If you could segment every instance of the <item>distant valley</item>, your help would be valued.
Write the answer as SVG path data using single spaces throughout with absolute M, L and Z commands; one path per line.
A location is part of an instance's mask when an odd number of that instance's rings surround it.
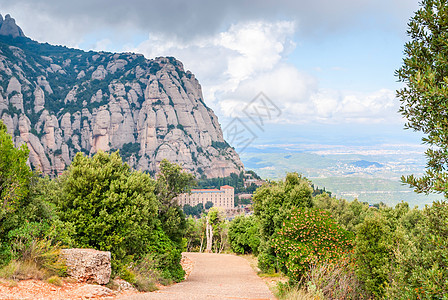
M 400 176 L 412 174 L 421 175 L 424 171 L 425 164 L 424 147 L 419 145 L 392 145 L 370 146 L 342 146 L 320 145 L 313 148 L 287 152 L 283 150 L 271 151 L 253 148 L 239 154 L 247 169 L 252 169 L 265 179 L 280 179 L 288 172 L 297 172 L 304 175 L 320 188 L 324 187 L 338 197 L 350 200 L 357 198 L 361 201 L 368 202 L 372 204 L 382 202 L 393 205 L 401 201 L 406 201 L 412 206 L 417 205 L 421 207 L 443 197 L 438 195 L 420 195 L 400 182 Z

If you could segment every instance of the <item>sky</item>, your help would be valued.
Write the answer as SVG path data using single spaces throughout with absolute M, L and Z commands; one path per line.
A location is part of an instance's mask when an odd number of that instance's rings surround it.
M 201 83 L 206 104 L 215 111 L 225 132 L 236 124 L 247 130 L 251 147 L 268 143 L 287 144 L 295 143 L 334 144 L 373 144 L 408 143 L 419 144 L 420 134 L 403 130 L 404 121 L 398 112 L 399 102 L 395 97 L 395 91 L 401 87 L 393 73 L 402 62 L 408 20 L 418 8 L 418 0 L 311 0 L 245 1 L 241 0 L 214 1 L 210 0 L 170 1 L 136 0 L 120 1 L 79 0 L 75 1 L 46 0 L 0 0 L 1 15 L 10 14 L 28 37 L 38 41 L 88 50 L 143 53 L 148 59 L 160 56 L 173 56 L 182 61 L 185 68 L 192 71 Z M 247 144 L 231 138 L 231 144 L 242 150 Z

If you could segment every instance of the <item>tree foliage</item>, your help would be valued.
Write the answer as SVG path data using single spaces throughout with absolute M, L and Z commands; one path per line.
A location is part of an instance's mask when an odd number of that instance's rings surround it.
M 386 291 L 386 296 L 391 299 L 444 299 L 448 293 L 448 283 L 446 279 L 448 276 L 448 204 L 445 202 L 434 202 L 431 206 L 427 206 L 423 211 L 411 210 L 400 219 L 403 226 L 398 226 L 394 234 L 395 238 L 395 242 L 393 254 L 394 261 L 391 266 L 389 286 Z
M 447 42 L 448 38 L 448 4 L 446 0 L 422 0 L 420 8 L 411 19 L 408 25 L 408 34 L 411 40 L 405 45 L 403 64 L 401 68 L 396 71 L 396 76 L 406 86 L 396 92 L 401 102 L 400 112 L 407 120 L 405 128 L 423 132 L 425 135 L 422 140 L 431 147 L 426 151 L 427 160 L 427 170 L 423 177 L 417 179 L 412 175 L 402 178 L 403 181 L 414 187 L 417 192 L 429 193 L 433 191 L 443 193 L 448 198 L 448 176 L 447 172 L 448 162 L 448 56 Z
M 345 229 L 352 232 L 356 232 L 356 226 L 362 223 L 369 212 L 369 205 L 365 203 L 361 203 L 356 199 L 352 201 L 348 201 L 344 199 L 336 199 L 325 193 L 313 197 L 313 203 L 315 208 L 323 209 L 330 213 L 335 220 Z
M 188 204 L 185 204 L 183 207 L 183 211 L 186 216 L 193 216 L 199 218 L 204 210 L 204 207 L 202 203 L 198 203 L 196 206 L 192 206 Z
M 6 126 L 0 120 L 0 220 L 6 217 L 7 214 L 11 214 L 20 206 L 19 202 L 24 200 L 28 196 L 30 181 L 32 176 L 32 172 L 26 163 L 28 159 L 29 151 L 25 143 L 19 148 L 15 148 L 11 137 L 7 132 Z
M 202 252 L 204 244 L 205 238 L 205 231 L 206 223 L 205 216 L 199 219 L 195 219 L 190 216 L 187 220 L 187 227 L 185 235 L 185 238 L 187 242 L 186 249 L 187 252 Z
M 390 264 L 392 256 L 391 254 L 392 248 L 392 229 L 388 226 L 387 221 L 380 213 L 370 216 L 360 225 L 357 233 L 356 242 L 355 254 L 359 268 L 356 271 L 359 279 L 364 283 L 366 290 L 376 298 L 380 298 L 384 296 L 385 289 L 388 283 L 388 277 Z
M 149 175 L 136 171 L 131 171 L 128 165 L 123 163 L 117 151 L 111 154 L 99 152 L 91 158 L 84 156 L 81 152 L 76 155 L 71 165 L 61 180 L 62 192 L 55 198 L 61 220 L 75 226 L 76 230 L 74 238 L 79 247 L 86 247 L 106 251 L 111 251 L 115 260 L 122 261 L 129 259 L 135 256 L 137 259 L 147 252 L 151 234 L 156 224 L 158 205 L 154 193 L 154 182 Z
M 308 208 L 312 206 L 312 189 L 308 180 L 300 176 L 296 173 L 288 173 L 284 181 L 273 182 L 269 185 L 265 185 L 257 189 L 253 197 L 254 206 L 254 213 L 258 220 L 260 225 L 260 253 L 258 258 L 260 270 L 267 272 L 272 272 L 277 268 L 276 259 L 276 255 L 274 249 L 271 245 L 271 236 L 280 229 L 285 218 L 289 215 L 292 208 Z
M 278 261 L 283 272 L 288 275 L 290 279 L 298 281 L 310 270 L 310 267 L 324 261 L 330 262 L 334 262 L 345 252 L 349 250 L 353 247 L 354 235 L 351 233 L 341 228 L 329 214 L 323 210 L 312 208 L 292 209 L 290 215 L 286 217 L 281 228 L 272 238 L 272 243 L 278 256 Z
M 234 218 L 230 224 L 228 233 L 230 246 L 232 250 L 236 253 L 243 254 L 253 253 L 254 255 L 258 255 L 258 248 L 260 244 L 259 227 L 258 223 L 254 216 L 247 216 L 241 215 Z
M 169 161 L 165 159 L 159 164 L 160 171 L 157 175 L 155 187 L 155 192 L 159 203 L 158 210 L 158 214 L 164 230 L 168 235 L 170 239 L 180 245 L 186 229 L 185 216 L 182 210 L 175 199 L 180 194 L 189 192 L 196 182 L 194 175 L 193 175 L 182 170 L 181 166 L 169 162 Z
M 29 257 L 30 249 L 37 245 L 52 247 L 59 245 L 71 246 L 71 240 L 69 236 L 73 228 L 65 225 L 58 219 L 53 208 L 47 201 L 45 194 L 46 188 L 46 179 L 42 179 L 32 173 L 27 163 L 29 151 L 24 143 L 20 148 L 15 148 L 12 139 L 6 131 L 6 127 L 0 120 L 0 195 L 1 199 L 0 216 L 0 265 L 6 264 L 12 259 L 25 259 L 25 256 Z

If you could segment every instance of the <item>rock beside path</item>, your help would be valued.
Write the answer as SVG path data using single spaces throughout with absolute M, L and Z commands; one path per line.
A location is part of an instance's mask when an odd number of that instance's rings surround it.
M 91 249 L 62 249 L 61 254 L 66 262 L 68 275 L 74 278 L 79 282 L 85 282 L 102 284 L 106 284 L 109 282 L 111 273 L 111 253 L 107 251 L 99 251 Z
M 115 295 L 114 291 L 106 287 L 98 285 L 88 284 L 84 285 L 76 290 L 75 293 L 81 295 L 85 298 L 90 299 L 88 298 L 106 297 L 110 297 Z

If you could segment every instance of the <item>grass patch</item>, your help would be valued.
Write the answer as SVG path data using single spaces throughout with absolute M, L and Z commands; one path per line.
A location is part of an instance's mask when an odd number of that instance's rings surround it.
M 110 280 L 105 286 L 110 289 L 116 291 L 118 291 L 120 287 L 119 284 L 116 283 L 115 280 Z
M 49 277 L 47 271 L 43 269 L 39 268 L 39 267 L 35 262 L 29 261 L 22 261 L 12 260 L 9 264 L 0 269 L 0 277 L 11 280 L 18 280 L 35 279 L 42 280 Z
M 134 284 L 138 291 L 142 292 L 142 291 L 146 292 L 150 292 L 158 290 L 157 285 L 156 287 L 156 282 L 150 277 L 145 276 L 140 274 L 137 274 L 135 284 Z
M 121 270 L 120 274 L 120 278 L 132 284 L 138 291 L 143 292 L 150 292 L 154 291 L 158 289 L 156 283 L 159 283 L 163 285 L 168 285 L 173 283 L 173 281 L 164 277 L 160 270 L 155 269 L 156 263 L 151 256 L 147 256 L 139 261 L 138 263 L 132 267 L 125 267 Z
M 277 287 L 277 290 L 275 294 L 278 299 L 281 300 L 304 300 L 325 299 L 323 298 L 317 297 L 312 294 L 308 292 L 303 288 L 295 286 L 291 286 L 287 284 L 284 284 L 280 282 Z
M 63 283 L 62 279 L 58 276 L 51 276 L 51 277 L 47 279 L 47 282 L 54 285 L 58 286 L 62 286 L 63 284 Z
M 268 278 L 284 278 L 284 275 L 280 273 L 259 273 L 258 275 L 259 277 Z
M 35 240 L 27 247 L 22 247 L 21 252 L 18 252 L 15 256 L 19 258 L 11 260 L 7 265 L 0 269 L 0 277 L 5 279 L 14 280 L 22 280 L 31 279 L 44 280 L 56 275 L 63 276 L 66 274 L 66 269 L 65 262 L 60 259 L 60 249 L 56 246 L 51 245 L 51 242 L 47 240 Z

